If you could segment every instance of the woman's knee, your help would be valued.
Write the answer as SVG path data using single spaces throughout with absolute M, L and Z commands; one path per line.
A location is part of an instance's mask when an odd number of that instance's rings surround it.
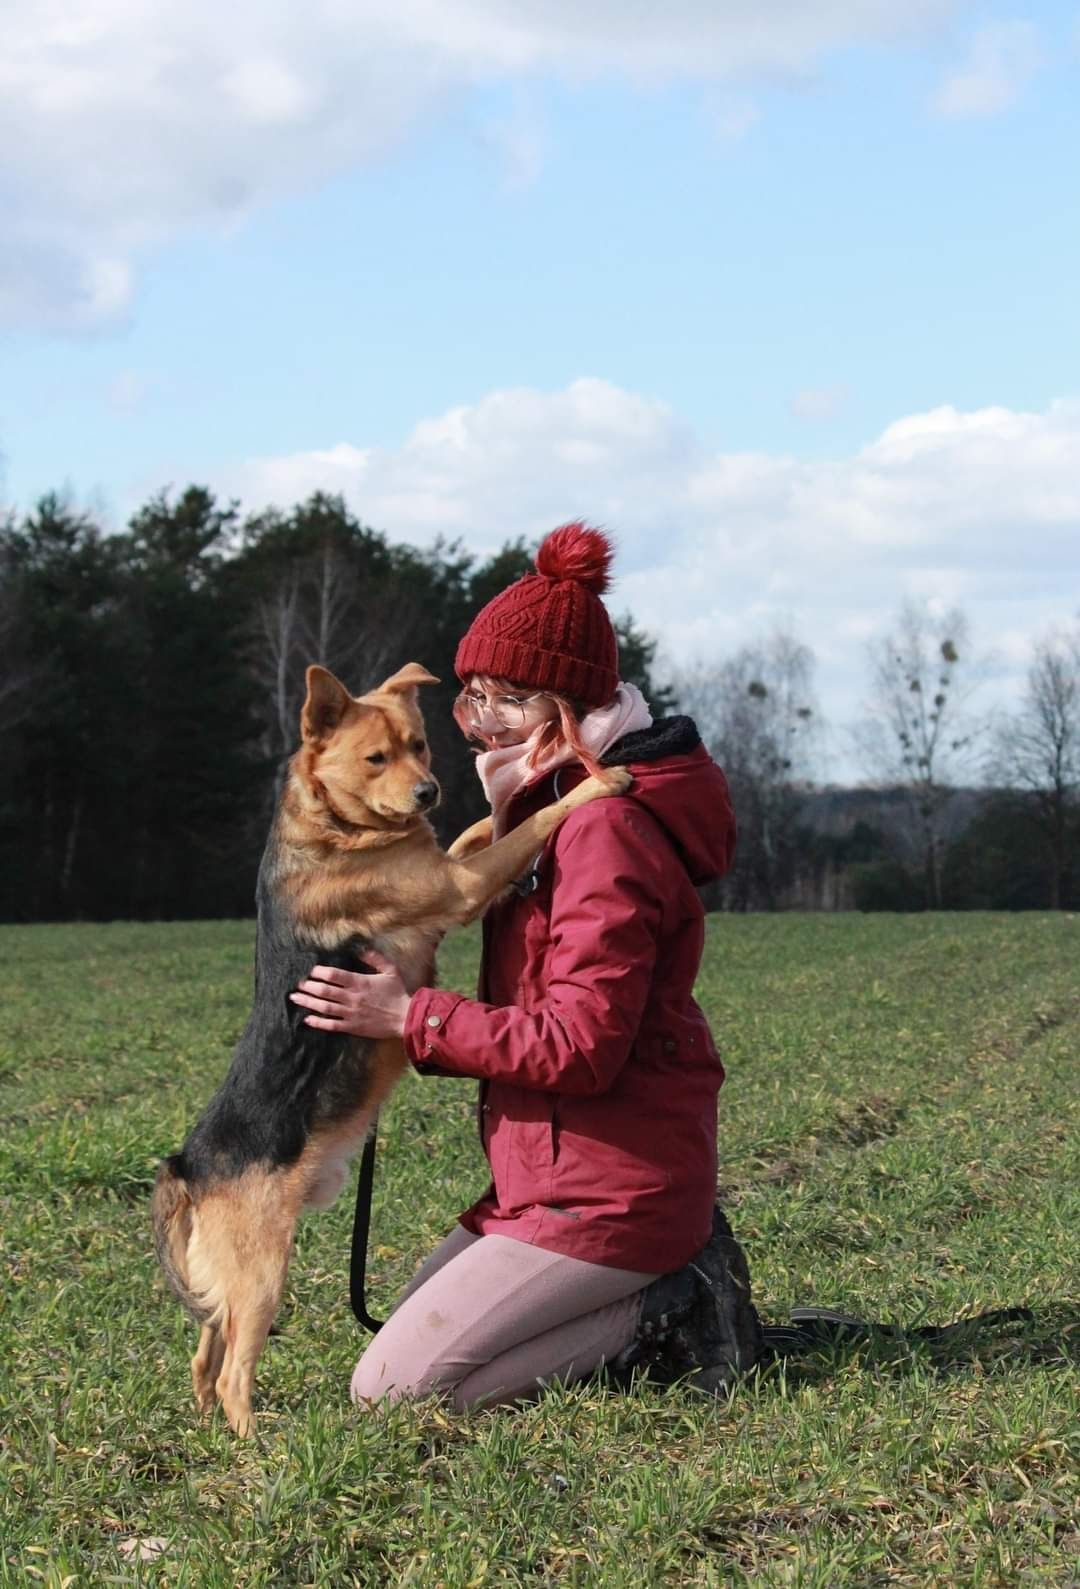
M 393 1395 L 396 1388 L 387 1377 L 385 1360 L 375 1361 L 376 1355 L 373 1349 L 369 1349 L 357 1362 L 352 1375 L 350 1385 L 350 1396 L 353 1403 L 371 1402 Z
M 354 1403 L 372 1403 L 384 1400 L 395 1402 L 402 1399 L 414 1399 L 451 1393 L 468 1370 L 456 1369 L 437 1361 L 396 1361 L 392 1355 L 379 1350 L 376 1343 L 365 1352 L 354 1369 L 350 1385 L 350 1396 Z

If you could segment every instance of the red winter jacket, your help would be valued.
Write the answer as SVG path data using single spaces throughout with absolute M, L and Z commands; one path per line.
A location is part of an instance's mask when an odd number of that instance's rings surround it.
M 677 717 L 623 738 L 603 759 L 629 765 L 635 780 L 627 796 L 592 803 L 572 814 L 546 844 L 524 891 L 492 907 L 485 916 L 479 1002 L 437 989 L 421 989 L 409 1003 L 405 1048 L 418 1068 L 481 1078 L 480 1123 L 493 1184 L 460 1221 L 475 1234 L 502 1234 L 591 1262 L 644 1272 L 669 1272 L 680 1268 L 709 1239 L 716 1178 L 716 1096 L 724 1075 L 706 1021 L 691 995 L 703 948 L 703 912 L 694 887 L 721 875 L 732 862 L 734 823 L 725 776 L 703 749 L 691 720 Z M 561 792 L 585 775 L 578 765 L 549 775 L 515 795 L 509 810 L 510 828 Z

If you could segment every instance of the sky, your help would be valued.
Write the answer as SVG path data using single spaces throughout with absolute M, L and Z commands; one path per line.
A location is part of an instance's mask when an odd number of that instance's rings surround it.
M 165 5 L 162 0 L 0 0 L 0 505 L 20 512 L 56 488 L 115 528 L 152 492 L 200 482 L 254 510 L 328 488 L 394 541 L 457 538 L 479 554 L 579 515 L 610 530 L 619 549 L 612 610 L 633 612 L 671 666 L 721 657 L 781 625 L 814 649 L 819 702 L 831 727 L 823 776 L 857 776 L 846 729 L 866 708 L 866 641 L 887 631 L 906 596 L 967 612 L 990 701 L 1015 702 L 1035 640 L 1080 614 L 1080 4 L 975 5 L 936 0 L 589 0 L 271 0 Z

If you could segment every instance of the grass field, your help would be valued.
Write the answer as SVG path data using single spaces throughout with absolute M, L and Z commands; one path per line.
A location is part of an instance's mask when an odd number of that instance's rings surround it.
M 746 1584 L 807 1586 L 1080 1584 L 1076 1388 L 1080 918 L 975 916 L 712 918 L 700 994 L 729 1067 L 721 1104 L 722 1193 L 749 1254 L 762 1312 L 777 1320 L 796 1302 L 823 1302 L 908 1324 L 1027 1301 L 1035 1322 L 937 1347 L 902 1339 L 812 1355 L 771 1370 L 724 1402 L 643 1385 L 623 1395 L 594 1384 L 553 1391 L 532 1407 L 450 1416 L 433 1404 L 362 1413 L 347 1403 L 348 1374 L 363 1341 L 348 1309 L 346 1272 L 351 1196 L 303 1225 L 283 1313 L 260 1366 L 260 1441 L 238 1446 L 222 1423 L 197 1424 L 187 1378 L 194 1330 L 162 1288 L 152 1257 L 146 1203 L 158 1154 L 176 1147 L 222 1070 L 247 1012 L 252 928 L 246 923 L 0 928 L 4 991 L 0 1043 L 0 1583 L 226 1585 Z M 408 1077 L 384 1119 L 374 1222 L 371 1301 L 378 1312 L 483 1183 L 470 1083 Z M 476 936 L 464 933 L 443 948 L 443 982 L 468 989 L 474 973 Z

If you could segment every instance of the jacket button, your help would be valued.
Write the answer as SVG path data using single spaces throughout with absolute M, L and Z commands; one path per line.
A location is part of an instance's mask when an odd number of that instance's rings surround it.
M 678 1047 L 677 1041 L 671 1038 L 667 1038 L 663 1044 L 663 1051 L 670 1054 L 676 1052 Z
M 441 1024 L 441 1017 L 435 1013 L 426 1018 L 426 1025 L 431 1028 L 438 1028 Z

